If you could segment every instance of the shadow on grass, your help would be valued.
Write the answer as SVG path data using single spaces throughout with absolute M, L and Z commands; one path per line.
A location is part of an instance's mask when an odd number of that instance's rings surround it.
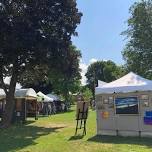
M 23 122 L 24 126 L 29 125 L 36 122 L 34 121 L 36 120 L 27 120 L 29 121 L 25 121 L 24 124 Z M 17 122 L 16 125 L 18 125 Z
M 146 147 L 152 148 L 152 138 L 148 138 L 132 137 L 128 137 L 112 136 L 97 136 L 99 135 L 95 136 L 91 138 L 88 139 L 89 142 L 94 142 L 103 143 L 118 144 L 124 144 L 137 145 L 148 146 Z
M 65 128 L 63 127 L 54 127 L 50 128 L 40 127 L 36 126 L 28 125 L 27 124 L 32 123 L 30 122 L 26 124 L 24 125 L 15 125 L 10 128 L 6 129 L 1 129 L 0 132 L 0 152 L 6 152 L 10 151 L 19 150 L 26 147 L 27 146 L 32 145 L 36 145 L 37 143 L 33 140 L 35 140 L 40 137 L 43 136 L 50 134 L 54 132 L 58 132 L 58 129 Z
M 61 111 L 54 114 L 48 115 L 39 114 L 38 117 L 39 118 L 47 117 L 51 117 L 57 115 L 69 113 L 73 113 L 71 112 L 76 111 L 71 109 L 67 111 Z
M 62 114 L 66 113 L 64 114 L 69 113 L 71 113 L 76 110 L 71 109 L 67 111 L 61 111 L 56 113 L 55 115 Z
M 83 139 L 84 135 L 79 135 L 75 136 L 72 136 L 68 139 L 70 140 L 68 141 L 75 140 Z

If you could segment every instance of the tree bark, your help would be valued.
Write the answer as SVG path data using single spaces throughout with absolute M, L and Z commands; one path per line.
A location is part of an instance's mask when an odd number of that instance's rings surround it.
M 14 108 L 15 104 L 15 100 L 14 96 L 17 80 L 17 67 L 13 67 L 13 70 L 11 79 L 9 87 L 9 89 L 6 93 L 5 91 L 6 95 L 6 103 L 5 110 L 2 116 L 2 119 L 1 128 L 7 128 L 11 125 L 13 116 Z
M 6 103 L 5 110 L 2 116 L 2 122 L 1 127 L 3 128 L 7 128 L 11 125 L 12 119 L 14 108 L 15 103 L 14 96 L 13 92 L 9 92 L 6 96 Z

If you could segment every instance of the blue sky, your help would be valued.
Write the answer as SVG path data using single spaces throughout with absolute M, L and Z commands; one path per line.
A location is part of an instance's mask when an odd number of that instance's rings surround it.
M 81 76 L 82 74 L 82 84 L 86 84 L 86 79 L 85 74 L 87 70 L 88 65 L 93 62 L 97 60 L 109 60 L 109 59 L 120 65 L 124 63 L 121 53 L 125 45 L 124 37 L 120 35 L 123 31 L 127 29 L 127 20 L 130 16 L 129 11 L 130 6 L 136 1 L 139 1 L 137 0 L 77 0 L 79 10 L 83 13 L 83 16 L 80 24 L 77 29 L 79 36 L 73 38 L 73 42 L 77 47 L 77 48 L 81 50 L 82 56 L 82 60 L 80 64 L 80 68 L 82 69 Z
M 78 27 L 77 29 L 79 36 L 74 38 L 73 39 L 73 43 L 81 50 L 82 54 L 82 61 L 87 64 L 89 64 L 89 62 L 93 57 L 93 59 L 102 60 L 108 60 L 108 59 L 112 60 L 118 64 L 123 64 L 124 62 L 122 58 L 121 52 L 123 49 L 125 44 L 124 39 L 124 37 L 120 35 L 123 30 L 127 29 L 127 24 L 126 22 L 129 17 L 129 9 L 131 5 L 136 1 L 134 0 L 77 0 L 79 10 L 83 13 L 83 15 L 81 23 Z

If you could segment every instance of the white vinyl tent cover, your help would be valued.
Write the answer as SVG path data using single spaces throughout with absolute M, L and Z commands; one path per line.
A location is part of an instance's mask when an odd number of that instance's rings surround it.
M 47 94 L 47 96 L 51 98 L 55 101 L 59 101 L 61 99 L 57 96 L 52 94 Z
M 106 82 L 99 80 L 98 81 L 98 87 L 102 87 L 103 85 L 108 84 Z
M 49 97 L 41 92 L 40 91 L 36 94 L 39 96 L 43 98 L 43 100 L 41 101 L 46 102 L 53 102 L 53 98 Z
M 34 89 L 30 88 L 26 89 L 20 89 L 15 91 L 15 97 L 18 98 L 24 98 L 28 97 L 37 98 L 37 95 Z
M 29 98 L 27 97 L 37 98 L 37 95 L 34 89 L 30 88 L 26 89 L 19 89 L 15 91 L 15 98 Z M 6 95 L 3 89 L 0 89 L 0 98 L 5 98 L 6 96 Z
M 144 78 L 132 72 L 131 72 L 117 80 L 114 81 L 106 84 L 100 87 L 101 86 L 97 87 L 96 86 L 95 92 L 96 96 L 98 94 L 103 94 L 103 93 L 107 94 L 116 93 L 123 93 L 139 91 L 152 91 L 152 81 Z

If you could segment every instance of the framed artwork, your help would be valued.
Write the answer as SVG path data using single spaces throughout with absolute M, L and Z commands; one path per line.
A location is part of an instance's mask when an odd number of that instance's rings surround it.
M 108 119 L 110 114 L 109 113 L 108 111 L 105 111 L 101 113 L 103 119 Z
M 121 98 L 116 98 L 115 101 L 116 114 L 137 114 L 139 113 L 138 109 L 139 107 L 139 103 L 137 97 L 125 97 Z
M 109 106 L 107 107 L 111 108 L 114 108 L 114 99 L 111 95 L 111 97 L 109 97 Z
M 152 125 L 152 111 L 145 111 L 144 122 L 145 125 Z
M 113 101 L 113 97 L 111 95 L 109 98 L 109 101 Z
M 147 100 L 143 100 L 141 101 L 143 106 L 145 107 L 149 107 L 149 101 Z
M 113 97 L 109 97 L 109 104 L 113 104 L 114 102 L 114 98 Z
M 149 96 L 147 95 L 141 95 L 141 99 L 144 100 L 148 100 L 149 98 Z
M 109 102 L 108 98 L 103 98 L 103 104 L 108 104 Z

